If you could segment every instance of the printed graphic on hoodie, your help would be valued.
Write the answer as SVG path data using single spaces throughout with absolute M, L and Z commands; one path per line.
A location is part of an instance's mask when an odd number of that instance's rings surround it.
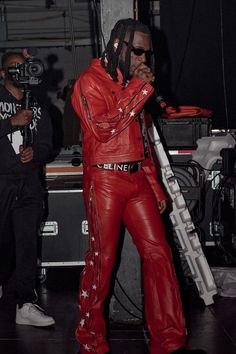
M 1 102 L 0 100 L 0 119 L 6 119 L 12 116 L 12 115 L 16 114 L 17 110 L 21 109 L 21 105 L 17 103 L 13 102 Z M 22 145 L 23 141 L 23 137 L 20 129 L 8 135 L 8 138 L 11 143 L 14 150 L 17 155 L 19 152 L 19 146 Z M 33 108 L 32 106 L 33 116 L 32 121 L 29 127 L 32 132 L 37 132 L 38 123 L 41 118 L 41 108 L 36 106 L 34 106 Z

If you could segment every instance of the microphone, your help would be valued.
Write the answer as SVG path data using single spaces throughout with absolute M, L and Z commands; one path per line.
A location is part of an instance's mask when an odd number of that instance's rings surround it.
M 167 106 L 167 102 L 166 104 L 165 100 L 162 95 L 161 95 L 156 87 L 154 87 L 155 90 L 153 94 L 153 97 L 155 101 L 160 107 L 164 112 L 166 108 Z

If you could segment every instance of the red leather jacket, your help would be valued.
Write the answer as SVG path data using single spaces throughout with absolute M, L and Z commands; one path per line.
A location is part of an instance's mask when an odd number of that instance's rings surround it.
M 155 167 L 152 158 L 144 159 L 144 148 L 140 124 L 137 115 L 143 110 L 143 106 L 152 94 L 154 90 L 152 86 L 141 79 L 133 77 L 125 88 L 122 87 L 122 75 L 120 71 L 118 73 L 118 82 L 114 82 L 110 76 L 101 65 L 100 59 L 93 59 L 90 65 L 80 76 L 75 84 L 72 96 L 72 104 L 81 121 L 83 133 L 83 159 L 85 165 L 92 165 L 106 163 L 112 163 L 138 161 L 143 160 L 142 166 L 158 200 L 164 200 L 166 198 L 157 180 Z

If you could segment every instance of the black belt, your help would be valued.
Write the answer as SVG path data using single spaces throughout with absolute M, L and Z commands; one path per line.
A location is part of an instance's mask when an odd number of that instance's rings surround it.
M 102 169 L 117 171 L 121 171 L 126 172 L 133 173 L 137 172 L 141 170 L 141 162 L 128 162 L 126 163 L 119 163 L 101 164 L 96 164 L 95 167 Z

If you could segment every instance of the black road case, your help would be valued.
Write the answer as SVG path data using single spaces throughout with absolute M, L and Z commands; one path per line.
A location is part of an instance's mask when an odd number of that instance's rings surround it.
M 56 266 L 69 266 L 84 265 L 84 258 L 88 245 L 88 224 L 86 218 L 84 203 L 83 204 L 82 185 L 80 180 L 79 182 L 79 176 L 72 177 L 67 176 L 51 181 L 47 181 L 47 191 L 45 200 L 46 210 L 45 216 L 40 229 L 40 251 L 41 267 Z
M 188 117 L 184 118 L 158 118 L 157 122 L 162 141 L 167 148 L 172 150 L 181 149 L 196 149 L 197 147 L 196 141 L 200 138 L 205 136 L 209 136 L 211 127 L 211 119 L 202 117 Z

